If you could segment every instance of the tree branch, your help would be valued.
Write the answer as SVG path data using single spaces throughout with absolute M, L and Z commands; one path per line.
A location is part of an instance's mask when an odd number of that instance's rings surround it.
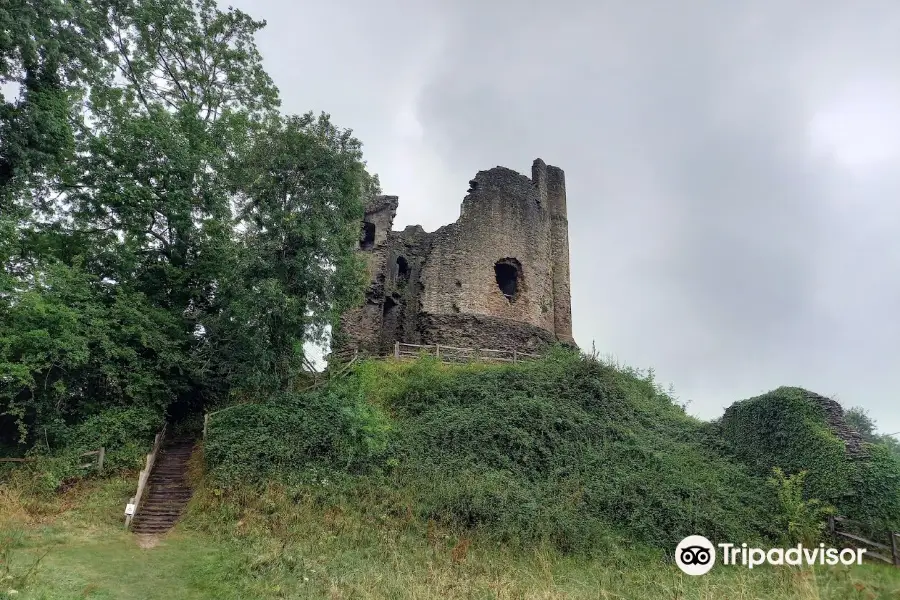
M 140 81 L 138 79 L 133 66 L 128 55 L 121 37 L 121 29 L 116 26 L 116 40 L 115 44 L 119 52 L 128 68 L 126 72 L 120 65 L 120 68 L 131 81 L 135 88 L 138 96 L 145 109 L 150 110 L 149 104 L 144 95 Z

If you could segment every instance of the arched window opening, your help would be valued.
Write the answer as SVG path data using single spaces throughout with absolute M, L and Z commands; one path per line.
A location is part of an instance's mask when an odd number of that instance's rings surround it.
M 361 249 L 366 250 L 371 250 L 375 244 L 375 237 L 376 229 L 375 224 L 368 222 L 364 222 L 362 226 L 360 245 Z
M 508 258 L 497 262 L 495 265 L 495 273 L 497 285 L 505 297 L 511 302 L 516 300 L 520 285 L 521 273 L 521 267 L 519 262 L 515 259 Z

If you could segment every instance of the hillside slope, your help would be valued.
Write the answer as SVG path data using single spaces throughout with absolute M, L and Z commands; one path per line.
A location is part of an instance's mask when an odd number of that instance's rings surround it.
M 720 453 L 708 425 L 688 416 L 645 375 L 617 368 L 563 349 L 545 359 L 527 364 L 447 366 L 425 358 L 410 363 L 366 362 L 323 389 L 302 394 L 286 394 L 262 404 L 236 406 L 213 416 L 204 450 L 213 480 L 226 489 L 276 480 L 308 493 L 323 494 L 322 481 L 330 482 L 329 493 L 376 495 L 388 511 L 406 512 L 421 519 L 487 532 L 501 540 L 526 543 L 548 541 L 564 551 L 606 548 L 612 538 L 622 537 L 668 549 L 688 534 L 702 533 L 713 539 L 750 540 L 769 535 L 767 514 L 773 510 L 762 480 Z

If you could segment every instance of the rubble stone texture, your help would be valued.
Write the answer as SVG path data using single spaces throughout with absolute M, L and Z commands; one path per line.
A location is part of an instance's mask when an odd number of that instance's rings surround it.
M 477 173 L 463 201 L 459 220 L 428 234 L 420 225 L 393 232 L 392 227 L 398 204 L 397 196 L 377 196 L 367 204 L 361 230 L 359 251 L 365 257 L 371 282 L 363 305 L 345 313 L 334 341 L 337 354 L 357 352 L 384 356 L 393 352 L 394 342 L 503 350 L 538 351 L 557 342 L 573 345 L 570 288 L 568 228 L 564 171 L 538 159 L 533 162 L 531 179 L 501 166 Z
M 864 459 L 870 456 L 865 448 L 864 441 L 858 432 L 853 429 L 847 424 L 843 410 L 839 403 L 834 400 L 809 391 L 804 390 L 806 398 L 819 406 L 823 413 L 827 424 L 836 437 L 843 441 L 848 455 L 853 459 Z

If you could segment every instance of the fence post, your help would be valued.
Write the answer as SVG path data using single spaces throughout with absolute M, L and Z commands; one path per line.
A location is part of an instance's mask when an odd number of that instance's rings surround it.
M 900 552 L 898 552 L 898 547 L 897 540 L 898 532 L 889 531 L 891 543 L 892 558 L 894 566 L 900 567 Z
M 104 462 L 105 456 L 105 447 L 100 447 L 97 462 L 97 470 L 102 473 L 103 469 Z
M 203 430 L 203 434 L 202 434 L 204 441 L 205 439 L 207 434 L 207 430 L 209 418 L 209 414 L 208 412 L 204 414 Z
M 516 363 L 517 361 L 517 351 L 514 347 L 513 352 L 513 362 Z
M 395 358 L 399 359 L 400 355 L 400 343 L 399 341 L 395 341 L 394 348 L 394 354 Z
M 436 356 L 439 360 L 440 358 L 440 345 L 438 344 L 436 344 Z
M 835 520 L 833 515 L 829 515 L 828 518 L 828 530 L 832 540 L 835 538 Z

